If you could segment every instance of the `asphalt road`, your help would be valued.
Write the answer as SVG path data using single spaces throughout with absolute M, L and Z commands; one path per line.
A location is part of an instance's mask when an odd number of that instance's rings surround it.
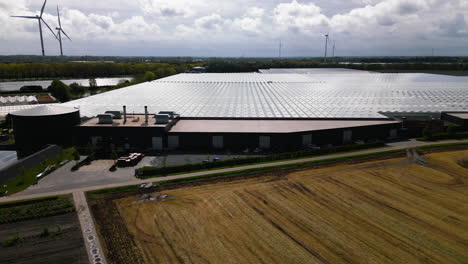
M 184 178 L 188 177 L 199 176 L 217 173 L 222 173 L 248 169 L 269 167 L 274 166 L 307 162 L 333 158 L 351 156 L 359 154 L 377 153 L 378 152 L 394 150 L 400 150 L 422 146 L 452 143 L 457 143 L 468 142 L 468 140 L 453 140 L 434 143 L 435 142 L 421 142 L 412 140 L 403 142 L 389 143 L 389 147 L 337 154 L 307 158 L 292 160 L 249 165 L 230 168 L 188 173 L 171 176 L 140 180 L 133 177 L 133 169 L 130 174 L 125 175 L 125 179 L 114 182 L 109 178 L 103 181 L 93 182 L 92 186 L 82 184 L 85 186 L 72 186 L 69 188 L 66 186 L 61 189 L 52 188 L 36 189 L 34 193 L 28 189 L 22 192 L 6 197 L 0 198 L 0 202 L 4 202 L 37 198 L 41 197 L 68 194 L 75 192 L 84 192 L 94 190 L 140 184 L 144 183 L 164 181 L 167 180 Z

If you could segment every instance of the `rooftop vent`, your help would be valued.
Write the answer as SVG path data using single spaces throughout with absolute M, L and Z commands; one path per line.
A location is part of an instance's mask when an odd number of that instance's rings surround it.
M 167 114 L 159 114 L 155 115 L 156 120 L 156 124 L 168 124 L 170 119 L 170 116 Z
M 111 114 L 113 115 L 113 119 L 122 119 L 122 115 L 120 111 L 106 111 L 105 114 Z
M 113 124 L 113 119 L 114 115 L 112 114 L 99 114 L 101 115 L 97 115 L 97 117 L 99 120 L 98 124 Z
M 161 111 L 157 114 L 164 114 L 169 115 L 170 119 L 173 119 L 176 114 L 174 111 Z

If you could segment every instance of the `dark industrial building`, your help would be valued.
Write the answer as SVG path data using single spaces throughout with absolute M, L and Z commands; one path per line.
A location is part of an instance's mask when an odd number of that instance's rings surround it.
M 17 149 L 18 157 L 25 157 L 41 149 L 50 144 L 55 144 L 63 146 L 68 146 L 72 145 L 76 126 L 80 124 L 80 113 L 78 109 L 74 108 L 57 105 L 43 105 L 34 108 L 17 111 L 11 114 L 13 130 L 14 130 L 15 144 Z
M 356 120 L 345 120 L 277 119 L 196 119 L 192 118 L 186 119 L 171 112 L 161 112 L 157 114 L 140 114 L 109 116 L 100 115 L 87 121 L 76 127 L 77 143 L 81 145 L 91 144 L 95 147 L 114 147 L 121 151 L 135 151 L 158 152 L 170 150 L 216 150 L 247 151 L 252 152 L 256 150 L 279 151 L 288 151 L 300 149 L 306 147 L 316 147 L 332 145 L 351 144 L 356 141 L 383 140 L 394 139 L 398 137 L 398 131 L 401 126 L 400 122 L 388 119 Z

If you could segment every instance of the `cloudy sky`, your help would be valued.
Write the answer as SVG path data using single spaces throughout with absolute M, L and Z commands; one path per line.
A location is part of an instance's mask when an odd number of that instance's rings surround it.
M 48 0 L 43 18 L 54 29 L 57 24 L 57 4 L 60 9 L 63 28 L 73 41 L 64 41 L 64 51 L 68 55 L 174 56 L 254 56 L 269 57 L 278 55 L 278 43 L 283 42 L 283 56 L 322 56 L 324 48 L 324 34 L 330 32 L 331 43 L 336 42 L 336 55 L 351 56 L 368 56 L 431 55 L 433 47 L 437 55 L 468 55 L 468 0 L 219 0 L 213 1 L 199 0 Z M 8 17 L 12 15 L 34 15 L 39 13 L 43 0 L 0 0 L 0 55 L 21 54 L 40 54 L 40 45 L 37 22 L 33 20 Z M 44 33 L 46 54 L 56 56 L 59 52 L 58 43 L 48 29 L 43 28 Z

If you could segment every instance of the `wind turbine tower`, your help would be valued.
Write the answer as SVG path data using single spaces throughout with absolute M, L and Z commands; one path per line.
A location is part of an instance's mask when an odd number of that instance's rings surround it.
M 325 41 L 326 39 L 325 44 L 325 49 L 324 62 L 326 62 L 327 58 L 327 53 L 328 43 L 329 37 L 329 33 L 328 33 L 324 35 L 325 37 Z
M 282 43 L 280 39 L 279 44 L 279 58 L 281 58 L 282 54 Z
M 60 52 L 61 56 L 63 56 L 62 39 L 62 32 L 71 42 L 71 39 L 65 32 L 62 28 L 61 23 L 59 11 L 58 5 L 57 6 L 58 23 L 59 25 L 60 26 L 56 27 L 58 38 L 58 39 L 60 46 Z
M 30 19 L 35 19 L 38 21 L 39 27 L 40 39 L 41 43 L 42 55 L 45 56 L 44 46 L 42 30 L 42 23 L 44 23 L 48 28 L 55 38 L 57 38 L 57 37 L 49 25 L 44 21 L 42 17 L 46 4 L 47 0 L 45 0 L 41 9 L 40 15 L 32 16 L 10 16 L 13 17 L 23 18 Z

